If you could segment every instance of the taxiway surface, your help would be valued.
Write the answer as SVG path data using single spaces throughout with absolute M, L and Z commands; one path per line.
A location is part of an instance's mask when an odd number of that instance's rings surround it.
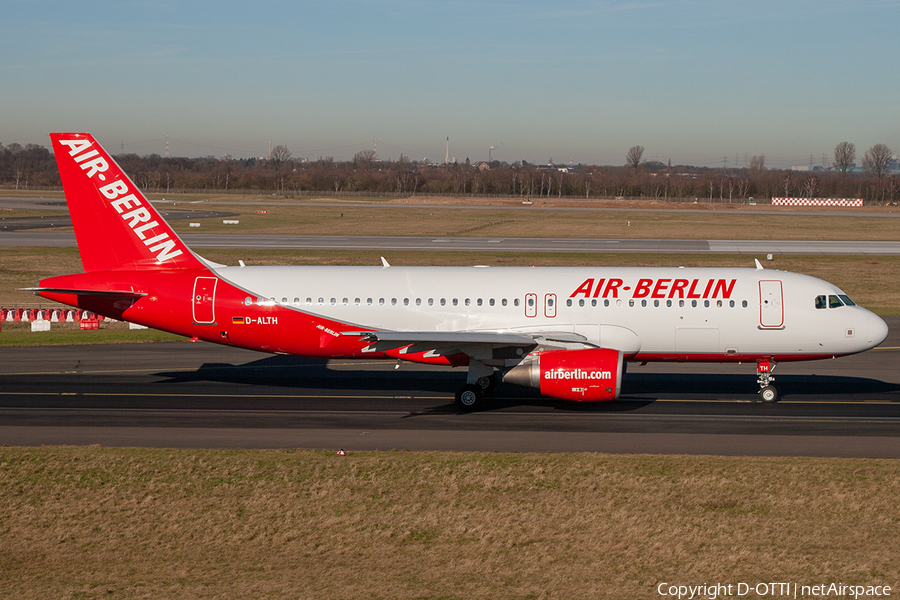
M 176 343 L 0 349 L 0 444 L 23 445 L 57 444 L 170 447 L 303 447 L 356 450 L 385 449 L 546 452 L 577 451 L 738 455 L 900 457 L 900 318 L 887 318 L 892 331 L 882 347 L 864 354 L 827 361 L 779 364 L 774 375 L 783 400 L 773 406 L 757 402 L 754 365 L 629 365 L 620 402 L 584 405 L 570 404 L 542 398 L 533 390 L 504 385 L 498 388 L 494 409 L 460 415 L 453 404 L 453 392 L 465 379 L 464 371 L 403 364 L 397 371 L 389 361 L 327 361 L 268 355 L 204 343 Z

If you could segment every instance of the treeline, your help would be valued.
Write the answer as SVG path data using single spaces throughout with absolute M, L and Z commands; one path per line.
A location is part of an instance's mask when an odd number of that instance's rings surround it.
M 113 157 L 142 190 L 155 192 L 203 190 L 247 191 L 293 195 L 321 192 L 396 195 L 433 194 L 456 195 L 492 195 L 536 198 L 547 197 L 596 198 L 645 198 L 731 202 L 786 196 L 805 197 L 862 198 L 871 204 L 900 201 L 900 179 L 897 175 L 832 171 L 801 172 L 764 168 L 760 160 L 752 168 L 730 169 L 664 165 L 655 161 L 620 167 L 579 165 L 575 168 L 540 166 L 521 161 L 513 163 L 430 165 L 404 159 L 386 162 L 376 161 L 371 151 L 358 153 L 351 161 L 339 162 L 328 158 L 310 162 L 291 159 L 290 152 L 280 147 L 271 159 L 166 158 L 156 155 L 121 154 Z M 56 162 L 48 149 L 35 144 L 0 146 L 0 183 L 4 188 L 23 190 L 60 186 Z

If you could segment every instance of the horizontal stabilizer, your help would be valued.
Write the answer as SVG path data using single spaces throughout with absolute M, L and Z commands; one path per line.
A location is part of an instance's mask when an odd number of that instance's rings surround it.
M 58 288 L 36 287 L 30 288 L 18 288 L 17 291 L 31 291 L 37 293 L 43 293 L 66 294 L 86 296 L 114 296 L 119 297 L 123 296 L 134 297 L 144 297 L 149 294 L 142 292 L 136 292 L 129 290 L 90 290 L 80 289 Z

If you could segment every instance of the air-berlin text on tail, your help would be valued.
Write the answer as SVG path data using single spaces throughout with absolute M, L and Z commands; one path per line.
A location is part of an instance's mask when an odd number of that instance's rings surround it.
M 619 298 L 620 290 L 626 298 L 625 292 L 631 292 L 632 299 L 650 298 L 725 299 L 730 299 L 737 279 L 680 279 L 676 278 L 640 279 L 634 284 L 625 285 L 625 281 L 617 278 L 588 278 L 577 288 L 571 293 L 570 298 L 581 296 L 585 298 Z
M 176 248 L 176 242 L 156 220 L 152 220 L 152 214 L 136 194 L 130 192 L 126 179 L 117 179 L 111 183 L 98 187 L 99 191 L 109 200 L 111 205 L 150 251 L 155 254 L 158 261 L 163 262 L 182 254 L 182 250 Z M 91 180 L 96 176 L 101 182 L 107 179 L 106 173 L 109 169 L 109 163 L 98 149 L 90 149 L 93 144 L 90 140 L 76 139 L 72 140 L 60 140 L 60 144 L 70 147 L 69 153 Z M 161 232 L 157 233 L 154 228 L 160 228 Z

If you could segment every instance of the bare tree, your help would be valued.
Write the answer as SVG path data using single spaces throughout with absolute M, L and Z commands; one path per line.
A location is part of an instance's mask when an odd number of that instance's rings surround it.
M 750 169 L 753 171 L 762 171 L 765 167 L 765 155 L 759 155 L 757 156 L 753 156 L 750 161 Z
M 375 160 L 375 152 L 372 150 L 363 150 L 356 153 L 353 158 L 353 162 L 356 169 L 366 170 L 371 168 Z
M 792 175 L 790 171 L 786 171 L 783 179 L 782 183 L 784 190 L 784 197 L 791 197 L 791 191 L 793 188 L 794 183 L 792 179 Z
M 290 150 L 284 145 L 277 145 L 272 149 L 271 158 L 271 162 L 276 169 L 291 158 L 292 154 Z
M 819 179 L 815 175 L 809 174 L 804 180 L 802 184 L 802 193 L 804 197 L 810 198 L 814 198 L 818 195 L 819 185 Z
M 868 149 L 863 158 L 863 168 L 867 171 L 871 172 L 874 176 L 880 178 L 888 174 L 889 164 L 892 156 L 892 152 L 890 148 L 884 144 L 877 144 Z
M 856 151 L 855 144 L 845 141 L 838 143 L 834 150 L 834 160 L 833 167 L 842 174 L 846 174 L 851 169 L 852 165 L 856 158 Z
M 629 149 L 626 155 L 626 165 L 636 169 L 640 166 L 642 156 L 645 150 L 644 146 L 636 145 Z
M 713 195 L 716 189 L 716 181 L 712 177 L 708 177 L 706 181 L 706 186 L 708 190 L 709 194 L 709 199 L 712 203 Z

